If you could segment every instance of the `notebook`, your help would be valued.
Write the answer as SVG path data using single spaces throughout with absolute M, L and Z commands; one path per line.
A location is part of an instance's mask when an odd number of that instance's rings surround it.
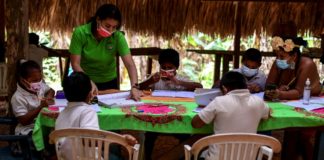
M 103 95 L 99 95 L 97 96 L 98 100 L 98 104 L 109 108 L 116 108 L 121 107 L 134 106 L 143 105 L 144 103 L 145 102 L 134 101 L 136 100 L 128 99 L 130 92 L 121 92 L 119 93 L 107 94 Z
M 207 106 L 211 101 L 215 99 L 215 97 L 220 96 L 222 95 L 222 91 L 221 93 L 220 89 L 196 89 L 195 92 L 195 100 L 197 104 L 203 106 Z

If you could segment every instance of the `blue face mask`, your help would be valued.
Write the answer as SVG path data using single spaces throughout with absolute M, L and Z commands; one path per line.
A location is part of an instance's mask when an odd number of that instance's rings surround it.
M 258 69 L 251 69 L 244 65 L 242 67 L 242 71 L 243 75 L 245 75 L 247 77 L 251 77 L 255 76 L 258 72 Z
M 277 67 L 284 70 L 285 69 L 289 68 L 290 65 L 287 63 L 287 60 L 284 60 L 276 59 L 276 63 Z

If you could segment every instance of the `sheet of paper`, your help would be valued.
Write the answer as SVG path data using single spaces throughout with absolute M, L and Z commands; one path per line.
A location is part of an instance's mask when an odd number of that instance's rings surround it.
M 310 102 L 311 103 L 324 104 L 324 97 L 311 97 Z
M 155 90 L 154 92 L 153 90 L 152 96 L 161 97 L 174 97 L 189 98 L 194 98 L 194 94 L 195 96 L 194 92 L 186 91 L 177 91 L 161 90 Z
M 99 105 L 101 105 L 111 108 L 121 107 L 141 105 L 145 103 L 143 102 L 135 101 L 131 99 L 121 98 L 119 99 L 102 99 L 100 100 L 99 98 Z
M 55 103 L 54 105 L 50 105 L 50 106 L 57 107 L 59 108 L 59 112 L 63 111 L 67 106 L 68 101 L 65 99 L 55 99 Z M 98 112 L 102 111 L 101 110 L 98 104 L 92 104 L 94 105 L 90 105 L 93 109 L 94 111 Z
M 97 104 L 94 104 L 90 105 L 94 111 L 99 112 L 101 112 L 101 109 L 99 105 Z
M 202 107 L 198 107 L 194 109 L 193 112 L 198 113 L 203 109 Z
M 111 99 L 116 99 L 127 98 L 130 94 L 129 90 L 128 92 L 124 92 L 109 94 L 99 95 L 97 96 L 98 100 Z
M 303 104 L 303 101 L 301 100 L 297 100 L 299 101 L 291 101 L 283 103 L 284 104 L 294 107 L 302 108 L 308 111 L 315 110 L 313 109 L 323 108 L 324 106 L 323 104 L 321 104 L 311 103 L 307 105 Z
M 264 92 L 260 92 L 258 93 L 254 93 L 251 95 L 256 96 L 262 99 L 264 98 Z

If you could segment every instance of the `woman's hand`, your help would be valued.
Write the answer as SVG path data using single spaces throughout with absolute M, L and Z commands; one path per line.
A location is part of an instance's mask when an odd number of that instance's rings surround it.
M 277 89 L 275 90 L 267 90 L 265 91 L 265 95 L 271 100 L 275 100 L 279 99 L 280 91 L 281 90 Z
M 281 85 L 279 88 L 280 91 L 288 91 L 289 89 L 290 88 L 286 85 Z
M 91 91 L 92 97 L 99 95 L 98 94 L 98 89 L 95 83 L 91 80 Z
M 247 86 L 250 92 L 253 93 L 257 93 L 261 91 L 261 87 L 259 85 L 255 84 L 250 84 Z
M 132 136 L 127 134 L 123 135 L 123 136 L 129 145 L 133 146 L 139 142 L 136 140 L 137 139 Z
M 139 101 L 141 96 L 143 96 L 143 92 L 140 90 L 136 88 L 133 88 L 133 86 L 130 93 L 130 97 L 129 98 L 136 100 L 134 101 Z

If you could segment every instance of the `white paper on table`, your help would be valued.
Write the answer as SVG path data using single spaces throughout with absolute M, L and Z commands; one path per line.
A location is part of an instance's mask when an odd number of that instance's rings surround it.
M 264 98 L 264 92 L 260 92 L 258 93 L 254 93 L 251 95 L 256 96 L 262 99 Z
M 68 101 L 65 99 L 55 99 L 55 104 L 49 106 L 52 107 L 57 107 L 59 108 L 59 112 L 63 111 L 67 106 Z M 99 112 L 101 111 L 101 109 L 98 104 L 89 105 L 91 106 L 91 109 L 92 107 L 94 111 Z
M 324 104 L 324 97 L 311 97 L 310 102 L 311 103 Z
M 129 97 L 130 93 L 129 91 L 127 92 L 123 92 L 108 94 L 101 95 L 97 95 L 98 100 L 111 99 L 118 99 L 125 98 L 125 99 Z
M 198 113 L 203 109 L 202 107 L 198 107 L 194 109 L 193 112 Z
M 283 103 L 283 104 L 288 105 L 294 107 L 302 108 L 308 111 L 315 110 L 313 109 L 323 108 L 324 106 L 323 104 L 310 103 L 307 105 L 303 104 L 303 101 L 301 100 L 297 100 L 299 101 L 292 101 Z
M 218 96 L 222 96 L 223 95 L 220 89 L 196 89 L 195 92 L 195 102 L 199 105 L 206 106 Z
M 152 96 L 161 97 L 174 97 L 189 98 L 194 98 L 195 93 L 194 92 L 186 91 L 177 91 L 161 90 L 155 90 L 154 92 L 153 90 Z
M 98 104 L 101 105 L 111 108 L 123 107 L 132 106 L 142 105 L 145 103 L 143 102 L 135 101 L 131 99 L 121 98 L 119 99 L 98 99 Z

